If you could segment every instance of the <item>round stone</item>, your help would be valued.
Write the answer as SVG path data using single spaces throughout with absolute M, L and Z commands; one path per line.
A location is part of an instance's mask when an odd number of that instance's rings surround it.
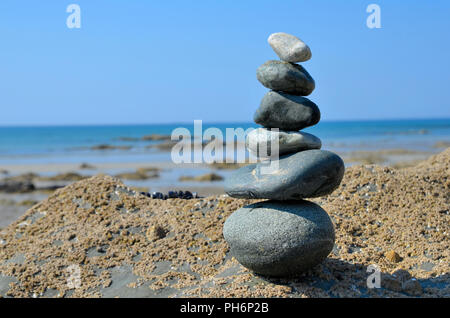
M 259 128 L 251 131 L 246 138 L 246 147 L 251 153 L 258 157 L 271 157 L 276 154 L 271 147 L 278 147 L 278 156 L 310 149 L 321 149 L 321 140 L 317 137 L 311 134 L 305 132 L 289 131 L 282 131 L 271 130 L 264 128 Z
M 335 190 L 339 185 L 344 175 L 344 163 L 339 156 L 329 151 L 319 150 L 307 150 L 282 156 L 278 160 L 274 160 L 247 165 L 233 172 L 225 182 L 225 192 L 232 197 L 252 199 L 295 200 L 306 198 L 318 197 L 329 194 Z
M 266 201 L 246 206 L 236 211 L 226 220 L 223 230 L 224 237 L 230 247 L 231 253 L 242 265 L 262 275 L 281 277 L 295 276 L 309 269 L 323 261 L 331 251 L 334 245 L 335 237 L 333 224 L 326 212 L 319 205 L 306 201 Z
M 315 87 L 315 83 L 313 79 L 307 71 L 302 66 L 286 62 L 273 60 L 265 63 L 257 69 L 257 79 L 267 88 L 277 91 L 282 91 L 294 95 L 299 95 L 306 96 L 312 93 Z
M 295 131 L 300 130 L 306 127 L 316 125 L 320 120 L 320 111 L 317 105 L 305 97 L 297 96 L 280 92 L 269 91 L 263 98 L 259 107 L 255 113 L 254 118 L 255 122 L 267 128 L 278 128 L 282 130 Z
M 268 42 L 272 48 L 281 60 L 288 62 L 294 63 L 308 61 L 311 57 L 311 53 L 310 49 L 302 40 L 295 36 L 285 33 L 281 32 L 279 33 L 274 33 L 269 36 Z

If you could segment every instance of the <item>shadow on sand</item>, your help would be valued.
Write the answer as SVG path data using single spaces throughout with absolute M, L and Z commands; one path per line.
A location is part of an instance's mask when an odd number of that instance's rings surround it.
M 274 284 L 289 287 L 291 288 L 293 297 L 307 296 L 310 297 L 356 297 L 360 298 L 375 297 L 450 297 L 450 274 L 448 273 L 439 276 L 426 278 L 416 279 L 406 270 L 398 270 L 391 274 L 379 271 L 379 284 L 376 285 L 377 281 L 375 267 L 357 263 L 352 263 L 337 259 L 327 258 L 322 264 L 318 265 L 309 271 L 292 278 L 277 278 L 261 276 L 256 274 L 255 279 Z

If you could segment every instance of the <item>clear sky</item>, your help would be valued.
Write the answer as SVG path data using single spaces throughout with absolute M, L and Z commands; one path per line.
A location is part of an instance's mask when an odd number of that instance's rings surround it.
M 278 58 L 267 43 L 267 37 L 274 32 L 287 32 L 302 38 L 311 47 L 312 59 L 302 64 L 316 80 L 316 90 L 308 97 L 320 106 L 323 120 L 426 118 L 450 118 L 450 1 L 443 0 L 425 1 L 409 0 L 364 1 L 350 0 L 241 1 L 229 0 L 162 1 L 136 0 L 40 0 L 0 0 L 0 125 L 53 124 L 113 124 L 191 122 L 196 118 L 209 122 L 249 122 L 267 89 L 256 80 L 256 69 L 267 60 Z M 381 29 L 368 29 L 366 7 L 373 2 L 381 7 Z M 73 3 L 81 7 L 81 29 L 68 29 L 66 7 Z

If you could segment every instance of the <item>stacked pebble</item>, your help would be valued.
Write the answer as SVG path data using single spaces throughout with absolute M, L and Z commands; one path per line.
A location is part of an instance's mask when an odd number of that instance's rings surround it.
M 269 36 L 268 42 L 282 61 L 268 61 L 257 69 L 257 78 L 263 85 L 271 90 L 264 97 L 254 117 L 254 121 L 264 127 L 255 130 L 248 134 L 246 142 L 249 151 L 261 157 L 265 155 L 272 157 L 269 141 L 278 139 L 279 160 L 278 169 L 269 173 L 262 173 L 262 163 L 248 165 L 238 170 L 226 181 L 225 190 L 231 197 L 253 199 L 270 199 L 238 209 L 225 221 L 223 233 L 233 255 L 241 264 L 259 274 L 271 276 L 294 276 L 322 262 L 333 249 L 335 237 L 333 225 L 327 213 L 317 204 L 302 199 L 306 198 L 317 197 L 329 194 L 339 186 L 344 174 L 344 164 L 341 158 L 332 152 L 321 150 L 321 140 L 315 136 L 298 130 L 317 124 L 320 119 L 320 111 L 316 104 L 304 97 L 310 94 L 315 88 L 315 81 L 303 67 L 295 63 L 307 61 L 311 58 L 311 52 L 308 46 L 295 36 L 284 33 L 275 33 Z M 267 149 L 266 153 L 261 153 L 260 149 Z M 278 127 L 279 132 L 270 130 Z

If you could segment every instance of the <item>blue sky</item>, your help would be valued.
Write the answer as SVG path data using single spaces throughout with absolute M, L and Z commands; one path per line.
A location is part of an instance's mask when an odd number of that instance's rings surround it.
M 255 70 L 267 60 L 278 58 L 267 43 L 267 37 L 274 32 L 286 32 L 300 36 L 312 49 L 312 59 L 302 64 L 316 80 L 316 90 L 308 97 L 320 106 L 323 120 L 426 118 L 450 118 L 450 40 L 450 1 L 403 1 L 399 0 L 379 1 L 320 1 L 249 1 L 202 1 L 95 0 L 45 1 L 1 0 L 0 5 L 1 48 L 0 53 L 0 125 L 109 124 L 191 122 L 195 119 L 202 119 L 206 122 L 250 122 L 266 90 L 256 79 Z M 66 25 L 66 7 L 73 2 L 81 7 L 81 29 L 68 29 Z M 381 7 L 381 29 L 368 29 L 366 7 L 373 2 Z

